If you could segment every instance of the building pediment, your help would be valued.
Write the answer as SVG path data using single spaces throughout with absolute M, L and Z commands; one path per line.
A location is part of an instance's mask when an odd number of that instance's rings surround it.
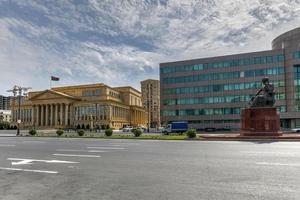
M 33 101 L 38 100 L 44 100 L 59 99 L 63 99 L 76 100 L 80 100 L 79 98 L 63 93 L 51 90 L 46 90 L 30 98 L 29 100 Z

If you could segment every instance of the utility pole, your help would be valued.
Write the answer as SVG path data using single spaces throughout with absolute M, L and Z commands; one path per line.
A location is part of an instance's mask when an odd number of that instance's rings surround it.
M 15 85 L 12 89 L 6 91 L 8 92 L 12 92 L 15 99 L 16 99 L 17 96 L 18 100 L 18 105 L 17 122 L 17 136 L 21 135 L 20 134 L 20 128 L 21 118 L 20 114 L 21 106 L 21 100 L 22 96 L 26 96 L 27 95 L 27 91 L 32 88 L 28 87 L 23 87 Z

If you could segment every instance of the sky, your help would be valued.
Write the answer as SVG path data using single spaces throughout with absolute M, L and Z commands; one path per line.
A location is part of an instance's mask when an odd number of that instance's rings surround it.
M 110 86 L 121 86 L 130 85 L 140 90 L 140 81 L 150 78 L 159 79 L 159 63 L 180 60 L 258 51 L 271 49 L 271 41 L 280 34 L 294 28 L 300 26 L 300 0 L 138 0 L 0 0 L 0 94 L 9 95 L 6 91 L 14 85 L 18 85 L 34 88 L 31 90 L 39 90 L 50 89 L 50 76 L 60 77 L 60 81 L 52 84 L 52 86 L 74 85 L 92 83 L 104 83 Z

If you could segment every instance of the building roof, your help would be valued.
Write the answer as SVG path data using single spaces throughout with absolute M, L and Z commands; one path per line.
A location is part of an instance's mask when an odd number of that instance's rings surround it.
M 122 91 L 126 90 L 124 91 L 128 90 L 126 91 L 132 90 L 138 93 L 142 93 L 140 91 L 130 86 L 123 86 L 121 87 L 113 87 L 113 89 L 120 90 L 124 90 Z
M 148 82 L 153 82 L 151 81 L 155 82 L 159 82 L 159 80 L 153 79 L 148 79 L 141 81 L 141 83 Z
M 96 83 L 94 84 L 84 84 L 80 85 L 66 86 L 56 87 L 52 87 L 51 90 L 67 89 L 83 88 L 98 87 L 104 87 L 102 86 L 110 87 L 102 83 Z
M 262 56 L 262 54 L 270 54 L 282 51 L 279 49 L 273 49 L 271 50 L 260 51 L 250 52 L 240 53 L 236 54 L 232 54 L 217 56 L 206 57 L 189 59 L 182 60 L 176 61 L 164 62 L 160 63 L 160 67 L 168 67 L 171 65 L 179 65 L 188 63 L 192 64 L 192 63 L 207 62 L 217 62 L 227 60 L 227 59 L 230 60 L 238 59 L 247 58 L 250 56 L 256 57 L 257 56 Z
M 32 96 L 29 100 L 31 100 L 38 97 L 39 96 L 40 96 L 48 92 L 55 94 L 56 94 L 63 97 L 68 98 L 79 100 L 79 98 L 66 94 L 61 92 L 55 91 L 51 89 L 50 90 L 48 89 L 44 91 L 41 91 L 43 92 L 37 94 L 37 95 Z

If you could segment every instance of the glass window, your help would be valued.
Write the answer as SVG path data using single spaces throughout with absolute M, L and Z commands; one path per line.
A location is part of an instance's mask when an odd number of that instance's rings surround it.
M 261 57 L 255 57 L 254 60 L 254 64 L 261 64 Z
M 269 63 L 273 63 L 273 56 L 267 56 L 266 58 L 268 59 L 266 60 L 268 64 Z
M 293 52 L 293 59 L 300 59 L 300 51 L 296 51 L 298 52 Z
M 284 55 L 280 54 L 282 55 L 278 55 L 277 58 L 277 62 L 283 62 L 284 60 Z
M 267 58 L 265 57 L 261 57 L 261 64 L 263 64 L 267 63 Z

